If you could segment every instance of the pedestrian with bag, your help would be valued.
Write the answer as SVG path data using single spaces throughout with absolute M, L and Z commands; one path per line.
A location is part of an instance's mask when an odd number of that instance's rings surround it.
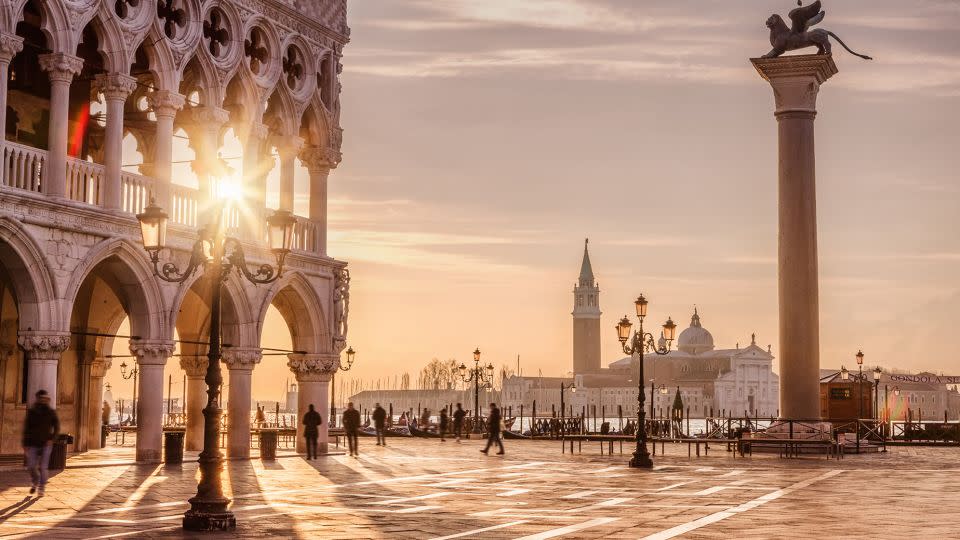
M 22 445 L 25 455 L 25 462 L 31 478 L 32 483 L 30 494 L 36 494 L 43 497 L 48 479 L 48 467 L 54 442 L 58 436 L 60 427 L 59 419 L 54 409 L 50 405 L 50 398 L 46 390 L 41 389 L 36 392 L 34 403 L 27 412 L 24 425 Z

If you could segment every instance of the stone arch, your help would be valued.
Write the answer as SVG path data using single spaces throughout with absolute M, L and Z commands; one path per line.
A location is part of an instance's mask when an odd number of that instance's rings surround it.
M 243 284 L 233 274 L 224 284 L 222 303 L 222 313 L 223 343 L 239 347 L 252 347 L 257 345 L 255 322 L 250 318 L 254 311 Z M 196 272 L 193 276 L 180 285 L 172 301 L 168 316 L 172 326 L 177 328 L 182 337 L 187 334 L 180 328 L 180 323 L 185 321 L 179 315 L 185 309 L 193 311 L 200 307 L 199 317 L 201 324 L 196 334 L 204 337 L 209 331 L 209 307 L 207 303 L 209 288 L 204 282 L 204 273 Z
M 135 48 L 128 51 L 124 38 L 123 32 L 114 17 L 102 7 L 90 20 L 87 24 L 97 34 L 99 45 L 98 51 L 103 59 L 106 72 L 128 74 L 132 58 L 130 58 Z
M 326 111 L 320 102 L 318 93 L 315 94 L 309 105 L 304 112 L 300 125 L 306 128 L 306 134 L 301 129 L 301 135 L 310 145 L 325 148 L 329 147 L 330 143 L 330 124 Z
M 260 306 L 256 321 L 258 338 L 262 339 L 263 325 L 267 309 L 272 305 L 276 307 L 286 322 L 291 335 L 294 350 L 312 353 L 332 353 L 333 349 L 331 333 L 323 307 L 323 303 L 317 295 L 315 288 L 304 275 L 298 272 L 287 272 L 271 286 Z
M 56 52 L 70 52 L 75 51 L 78 38 L 74 38 L 66 7 L 62 2 L 48 2 L 40 0 L 31 2 L 39 11 L 41 15 L 41 23 L 40 28 L 44 35 L 49 49 Z M 24 0 L 19 6 L 16 12 L 16 21 L 14 25 L 23 20 L 26 7 L 30 0 Z
M 292 95 L 289 92 L 284 85 L 278 84 L 273 91 L 269 100 L 267 110 L 265 114 L 265 121 L 270 127 L 272 132 L 277 135 L 293 135 L 299 132 L 300 117 L 297 114 L 297 107 Z
M 164 303 L 158 282 L 143 250 L 129 240 L 120 238 L 113 238 L 102 241 L 91 250 L 73 272 L 71 279 L 64 289 L 63 297 L 69 308 L 64 311 L 72 314 L 76 307 L 75 302 L 81 287 L 90 275 L 103 264 L 109 265 L 108 272 L 114 281 L 111 285 L 122 289 L 115 292 L 122 302 L 126 301 L 125 311 L 130 320 L 131 332 L 144 340 L 172 340 L 172 330 L 165 316 Z
M 157 34 L 157 27 L 151 27 L 142 40 L 133 50 L 142 48 L 148 59 L 150 72 L 156 85 L 156 90 L 178 92 L 180 85 L 180 70 L 177 68 L 172 49 L 167 41 Z
M 182 75 L 180 89 L 180 93 L 188 97 L 195 91 L 199 93 L 200 104 L 188 103 L 188 107 L 199 105 L 205 106 L 218 107 L 223 103 L 224 93 L 217 76 L 216 69 L 207 57 L 202 54 L 194 54 L 192 58 L 186 63 Z
M 61 318 L 56 299 L 56 283 L 49 269 L 51 265 L 30 233 L 17 221 L 8 216 L 0 216 L 0 262 L 5 268 L 12 281 L 12 285 L 17 297 L 20 331 L 57 330 L 65 328 L 66 324 Z

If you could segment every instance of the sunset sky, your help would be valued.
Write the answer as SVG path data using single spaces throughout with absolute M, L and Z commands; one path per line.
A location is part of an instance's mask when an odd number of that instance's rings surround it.
M 795 8 L 794 1 L 632 0 L 354 0 L 348 6 L 351 40 L 344 53 L 342 83 L 343 164 L 331 175 L 329 254 L 350 264 L 353 279 L 349 343 L 359 352 L 351 376 L 373 379 L 417 371 L 432 358 L 467 360 L 478 345 L 486 360 L 515 367 L 518 354 L 524 374 L 558 375 L 571 370 L 572 290 L 586 236 L 601 290 L 604 365 L 622 357 L 612 326 L 641 291 L 648 297 L 654 324 L 670 315 L 685 329 L 695 304 L 719 348 L 748 343 L 752 332 L 777 355 L 776 230 L 777 148 L 772 92 L 747 60 L 769 51 L 765 18 Z M 818 206 L 820 247 L 821 365 L 838 368 L 862 348 L 869 364 L 959 374 L 960 238 L 960 134 L 960 3 L 953 0 L 849 0 L 824 2 L 827 15 L 821 26 L 839 34 L 850 47 L 877 59 L 865 62 L 834 47 L 840 73 L 821 88 L 817 124 Z M 267 357 L 254 373 L 254 399 L 277 399 L 289 372 L 279 357 Z M 290 343 L 285 328 L 274 319 L 263 345 Z

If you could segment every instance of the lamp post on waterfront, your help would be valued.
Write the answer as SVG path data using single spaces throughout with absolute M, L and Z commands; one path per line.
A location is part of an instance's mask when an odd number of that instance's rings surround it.
M 646 429 L 645 424 L 644 395 L 643 357 L 646 350 L 651 350 L 658 355 L 668 355 L 671 342 L 675 336 L 676 326 L 669 316 L 663 327 L 663 336 L 667 344 L 663 345 L 656 344 L 652 335 L 643 331 L 643 323 L 646 316 L 648 303 L 642 294 L 634 301 L 639 324 L 638 329 L 631 335 L 632 324 L 627 316 L 623 317 L 616 327 L 619 339 L 625 353 L 631 356 L 637 354 L 639 358 L 638 389 L 638 418 L 636 438 L 636 448 L 632 458 L 629 463 L 630 467 L 645 468 L 652 468 L 653 464 L 646 446 Z
M 560 430 L 562 437 L 565 433 L 566 426 L 565 421 L 565 407 L 564 392 L 565 388 L 570 390 L 573 393 L 575 393 L 577 388 L 574 383 L 565 386 L 561 380 L 560 387 L 561 422 L 561 426 Z
M 469 368 L 462 362 L 458 368 L 461 378 L 465 383 L 474 382 L 475 389 L 474 424 L 472 433 L 478 434 L 482 433 L 480 408 L 479 403 L 479 397 L 481 385 L 486 386 L 492 382 L 494 369 L 493 365 L 489 363 L 485 366 L 480 366 L 480 359 L 481 353 L 478 347 L 473 353 L 473 356 L 475 364 L 473 368 Z
M 330 425 L 334 424 L 336 416 L 335 397 L 335 377 L 336 371 L 331 376 L 330 389 L 331 387 L 330 416 L 329 414 Z M 342 362 L 338 366 L 339 371 L 349 371 L 352 367 L 354 361 L 355 353 L 351 345 L 346 351 L 347 361 L 345 366 Z
M 875 418 L 879 418 L 878 406 L 879 390 L 879 383 L 881 378 L 882 372 L 881 368 L 878 365 L 873 371 L 874 387 L 874 398 L 875 396 L 874 405 L 874 414 Z
M 127 369 L 127 364 L 123 361 L 120 366 L 122 378 L 126 380 L 133 379 L 133 397 L 131 417 L 131 421 L 133 425 L 137 425 L 137 377 L 139 373 L 139 368 L 135 365 L 128 374 Z
M 204 409 L 204 438 L 203 449 L 199 456 L 200 479 L 196 496 L 189 500 L 191 507 L 185 514 L 182 523 L 184 529 L 196 531 L 235 529 L 236 523 L 235 516 L 226 508 L 231 501 L 223 495 L 221 476 L 224 459 L 218 445 L 222 412 L 220 405 L 220 393 L 223 380 L 220 366 L 221 354 L 221 301 L 223 284 L 233 271 L 254 284 L 267 284 L 276 281 L 281 275 L 285 259 L 291 248 L 295 219 L 289 211 L 279 210 L 267 218 L 269 247 L 276 260 L 276 266 L 269 264 L 259 264 L 254 272 L 249 269 L 240 240 L 226 236 L 223 213 L 226 207 L 219 205 L 215 212 L 215 221 L 199 230 L 187 267 L 182 271 L 172 262 L 160 263 L 159 253 L 166 245 L 167 214 L 152 201 L 150 205 L 137 218 L 140 223 L 144 248 L 150 255 L 155 275 L 162 280 L 173 283 L 183 283 L 199 269 L 206 271 L 211 282 L 210 325 L 208 348 L 208 364 L 205 376 L 207 403 Z
M 856 436 L 857 452 L 860 453 L 860 422 L 863 416 L 863 382 L 864 384 L 862 367 L 864 359 L 864 353 L 859 349 L 856 355 L 856 359 L 858 366 L 858 376 L 857 380 L 858 394 L 858 409 L 859 411 L 857 421 L 855 424 L 856 432 Z

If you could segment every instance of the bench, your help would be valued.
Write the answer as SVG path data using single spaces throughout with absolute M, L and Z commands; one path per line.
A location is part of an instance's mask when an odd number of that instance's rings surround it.
M 767 438 L 748 438 L 738 440 L 735 455 L 738 454 L 742 457 L 748 454 L 752 456 L 752 451 L 754 447 L 778 448 L 780 458 L 796 458 L 801 456 L 804 448 L 822 449 L 828 460 L 834 457 L 841 459 L 843 455 L 843 448 L 836 441 L 825 439 L 789 439 Z

